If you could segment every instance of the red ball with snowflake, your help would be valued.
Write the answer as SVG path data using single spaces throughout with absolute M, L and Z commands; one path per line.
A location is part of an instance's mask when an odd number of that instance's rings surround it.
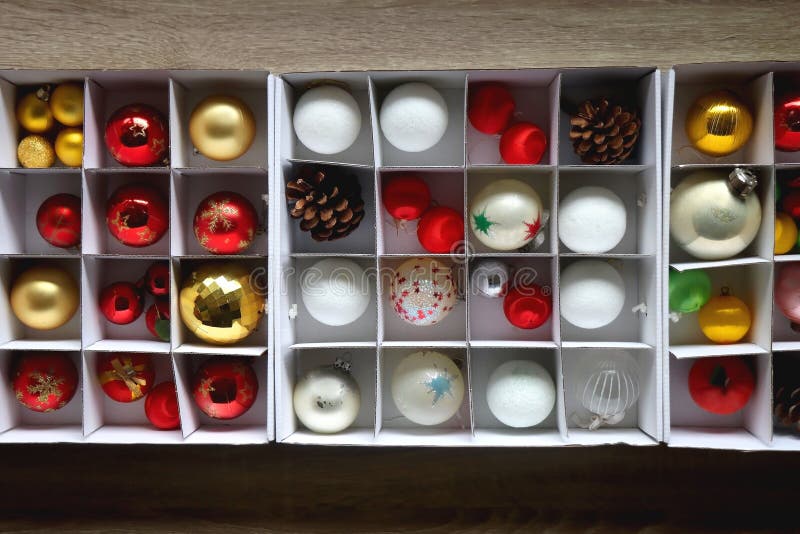
M 201 246 L 213 254 L 237 254 L 245 251 L 252 244 L 258 228 L 258 216 L 254 207 L 245 197 L 237 193 L 229 191 L 221 191 L 206 197 L 199 205 L 195 213 L 193 224 L 194 234 Z
M 392 308 L 399 318 L 405 322 L 417 326 L 428 326 L 440 323 L 455 307 L 457 298 L 457 286 L 451 267 L 435 258 L 412 258 L 399 265 L 392 274 L 390 297 Z
M 32 353 L 24 355 L 17 361 L 13 373 L 13 387 L 17 400 L 28 409 L 38 412 L 50 412 L 62 408 L 73 398 L 78 386 L 78 374 L 77 369 L 71 358 L 65 354 L 58 352 L 49 353 Z
M 198 407 L 207 415 L 212 418 L 226 420 L 237 418 L 249 410 L 254 403 L 257 395 L 259 386 L 257 377 L 248 359 L 240 357 L 216 357 L 202 363 L 193 377 L 192 390 L 194 400 Z
M 123 165 L 135 167 L 166 164 L 169 145 L 167 122 L 161 112 L 151 106 L 143 104 L 131 104 L 123 107 L 114 112 L 107 122 L 105 130 L 105 144 L 114 159 Z

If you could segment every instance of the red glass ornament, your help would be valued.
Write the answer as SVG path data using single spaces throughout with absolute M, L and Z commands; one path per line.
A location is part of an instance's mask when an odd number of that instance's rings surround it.
M 165 163 L 169 145 L 168 136 L 167 122 L 161 112 L 150 106 L 143 104 L 132 104 L 120 108 L 114 112 L 106 124 L 105 133 L 105 143 L 112 156 L 121 164 L 127 166 L 146 166 Z
M 54 195 L 46 199 L 39 207 L 36 217 L 37 230 L 44 240 L 54 246 L 62 248 L 69 248 L 77 246 L 80 242 L 81 236 L 81 201 L 79 197 L 71 194 L 62 193 Z
M 468 104 L 468 117 L 470 122 L 475 129 L 486 134 L 496 134 L 502 131 L 509 124 L 515 109 L 515 103 L 511 94 L 505 86 L 495 83 L 490 83 L 478 87 L 470 93 Z
M 104 392 L 113 400 L 124 403 L 135 401 L 145 396 L 152 387 L 155 379 L 155 371 L 150 354 L 117 354 L 111 353 L 98 355 L 96 370 L 98 380 Z
M 531 123 L 524 122 L 516 124 L 504 132 L 501 138 L 499 148 L 503 161 L 509 164 L 537 164 L 541 161 L 547 146 L 547 139 L 545 133 L 537 126 Z
M 460 212 L 448 207 L 438 206 L 430 209 L 423 215 L 418 224 L 417 235 L 422 246 L 430 253 L 448 253 L 453 252 L 457 244 L 464 240 L 464 221 Z
M 697 359 L 690 370 L 688 380 L 689 391 L 692 398 L 699 407 L 714 414 L 725 415 L 734 413 L 740 410 L 747 404 L 755 389 L 755 379 L 753 373 L 743 358 L 735 356 L 703 358 Z
M 101 291 L 100 298 L 100 308 L 101 312 L 110 322 L 122 325 L 132 323 L 142 314 L 144 301 L 142 293 L 136 285 L 128 282 L 116 282 L 106 287 Z
M 776 103 L 774 114 L 774 127 L 775 145 L 776 149 L 783 151 L 796 151 L 800 150 L 800 96 L 792 95 L 784 98 Z
M 552 298 L 550 294 L 545 294 L 540 286 L 535 284 L 528 284 L 512 288 L 504 298 L 503 309 L 506 317 L 511 324 L 522 329 L 534 329 L 539 327 L 548 320 L 552 312 Z
M 782 204 L 783 211 L 795 219 L 800 218 L 800 190 L 795 189 L 789 191 L 784 194 L 781 204 Z
M 419 218 L 430 205 L 431 201 L 431 196 L 429 188 L 426 182 L 417 176 L 407 175 L 395 177 L 386 182 L 382 190 L 382 201 L 388 213 L 394 218 L 400 220 L 414 220 Z
M 206 361 L 200 366 L 194 376 L 192 388 L 194 400 L 200 409 L 210 417 L 217 419 L 234 419 L 245 413 L 253 404 L 258 392 L 258 379 L 249 362 L 241 358 L 229 357 L 217 357 Z
M 170 287 L 170 278 L 169 263 L 164 261 L 154 263 L 147 269 L 144 280 L 144 288 L 152 295 L 158 297 L 165 297 L 169 295 Z
M 147 309 L 145 316 L 146 327 L 154 337 L 167 342 L 170 340 L 170 308 L 168 300 L 158 300 Z
M 221 191 L 206 197 L 199 205 L 195 213 L 193 224 L 194 234 L 201 246 L 213 254 L 235 254 L 243 252 L 251 245 L 258 227 L 258 216 L 255 209 L 248 199 L 237 193 L 229 191 Z
M 142 247 L 150 245 L 156 242 L 164 236 L 168 228 L 169 220 L 169 210 L 167 201 L 157 188 L 148 184 L 130 184 L 121 186 L 112 194 L 107 203 L 106 221 L 110 233 L 123 244 L 134 247 Z
M 150 391 L 145 400 L 145 414 L 149 421 L 157 428 L 161 430 L 173 430 L 180 427 L 180 420 L 176 387 L 175 382 L 169 381 L 158 384 Z
M 13 387 L 17 399 L 24 406 L 36 412 L 49 412 L 62 408 L 73 398 L 78 386 L 78 371 L 71 358 L 65 354 L 57 352 L 49 353 L 30 353 L 21 357 L 15 367 L 13 374 Z

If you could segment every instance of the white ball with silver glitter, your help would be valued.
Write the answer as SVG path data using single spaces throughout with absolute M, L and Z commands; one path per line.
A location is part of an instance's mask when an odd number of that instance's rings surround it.
M 626 297 L 624 280 L 618 271 L 605 260 L 579 260 L 567 266 L 561 273 L 559 298 L 561 316 L 572 325 L 585 329 L 597 329 L 612 323 L 622 311 Z
M 465 391 L 464 379 L 461 372 L 451 358 L 439 352 L 433 351 L 424 351 L 407 355 L 394 369 L 391 380 L 391 392 L 394 403 L 401 414 L 411 421 L 420 425 L 430 426 L 446 422 L 457 413 L 463 402 Z
M 483 260 L 476 263 L 472 270 L 471 277 L 472 295 L 478 294 L 490 298 L 501 298 L 506 295 L 509 286 L 509 282 L 511 275 L 509 266 L 502 262 L 494 260 Z
M 323 85 L 309 89 L 296 102 L 293 118 L 294 130 L 301 143 L 314 152 L 327 155 L 340 153 L 348 149 L 356 140 L 360 132 L 362 119 L 359 105 L 350 93 L 339 87 L 331 85 Z
M 501 423 L 514 428 L 525 428 L 534 426 L 545 420 L 551 413 L 555 404 L 556 394 L 553 380 L 547 370 L 538 363 L 526 360 L 512 360 L 499 365 L 490 375 L 487 387 L 487 401 L 490 411 Z
M 597 254 L 608 252 L 617 246 L 625 235 L 627 214 L 625 205 L 621 198 L 609 189 L 597 186 L 585 186 L 572 191 L 561 200 L 558 211 L 558 235 L 563 244 L 573 252 Z
M 350 427 L 357 418 L 360 408 L 360 390 L 358 384 L 348 371 L 336 366 L 330 365 L 316 368 L 309 371 L 298 381 L 294 389 L 293 400 L 294 411 L 300 421 L 305 427 L 314 432 L 327 434 L 340 432 Z
M 367 309 L 371 300 L 369 287 L 363 268 L 353 261 L 339 258 L 328 258 L 318 262 L 304 270 L 300 278 L 300 292 L 303 303 L 311 316 L 321 323 L 331 326 L 340 326 L 352 323 L 362 316 Z
M 444 137 L 448 124 L 448 107 L 442 95 L 427 83 L 412 82 L 395 87 L 385 98 L 380 109 L 379 122 L 382 133 L 390 144 L 401 151 L 416 153 L 433 148 Z

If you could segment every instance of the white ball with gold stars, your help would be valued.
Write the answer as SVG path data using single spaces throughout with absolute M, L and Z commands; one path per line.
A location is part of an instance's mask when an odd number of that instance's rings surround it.
M 463 402 L 465 390 L 464 378 L 459 368 L 451 358 L 444 354 L 434 351 L 420 351 L 409 355 L 402 359 L 393 372 L 391 379 L 391 390 L 394 403 L 401 414 L 414 423 L 426 426 L 441 424 L 449 420 L 457 413 Z
M 494 250 L 509 251 L 520 249 L 533 240 L 542 228 L 543 220 L 543 205 L 539 194 L 529 185 L 517 179 L 501 179 L 493 181 L 477 193 L 471 202 L 469 212 L 470 225 L 474 236 L 484 245 Z

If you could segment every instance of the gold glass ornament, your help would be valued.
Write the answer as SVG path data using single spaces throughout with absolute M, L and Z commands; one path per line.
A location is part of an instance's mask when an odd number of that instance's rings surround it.
M 38 135 L 29 135 L 22 139 L 18 146 L 17 153 L 20 164 L 26 168 L 47 168 L 52 166 L 55 162 L 55 152 L 52 145 L 49 140 L 42 136 Z
M 63 125 L 71 127 L 78 126 L 83 124 L 84 116 L 84 95 L 82 86 L 75 83 L 64 83 L 57 86 L 53 91 L 49 99 L 50 108 L 55 119 Z
M 82 128 L 65 128 L 59 132 L 55 142 L 55 152 L 61 162 L 65 165 L 71 167 L 79 167 L 82 161 L 84 136 Z
M 62 268 L 49 266 L 36 266 L 26 270 L 13 281 L 10 296 L 10 302 L 13 313 L 24 325 L 37 330 L 50 330 L 60 327 L 69 321 L 77 311 L 80 299 L 77 285 L 73 277 Z
M 46 132 L 52 128 L 54 124 L 54 118 L 46 97 L 47 93 L 44 91 L 36 91 L 38 92 L 28 94 L 21 98 L 17 104 L 16 113 L 17 120 L 21 127 L 32 133 L 42 133 Z
M 775 216 L 774 241 L 774 253 L 777 255 L 782 255 L 787 253 L 793 249 L 797 243 L 798 239 L 798 231 L 797 226 L 792 217 L 785 213 L 779 212 Z
M 179 300 L 179 307 L 181 318 L 186 327 L 200 339 L 209 343 L 224 345 L 236 343 L 251 334 L 256 328 L 265 308 L 265 298 L 255 290 L 251 281 L 251 271 L 239 262 L 213 262 L 201 265 L 192 271 L 184 281 Z
M 729 344 L 739 342 L 748 332 L 751 325 L 751 313 L 749 308 L 741 299 L 729 294 L 728 288 L 723 288 L 721 295 L 712 298 L 699 310 L 698 321 L 703 334 L 714 343 L 723 344 Z
M 685 125 L 687 137 L 692 146 L 706 155 L 717 157 L 726 156 L 740 149 L 750 138 L 753 128 L 753 115 L 749 108 L 740 98 L 730 91 L 713 91 L 697 98 L 688 110 Z
M 255 119 L 252 112 L 246 104 L 238 98 L 226 95 L 214 95 L 206 98 L 199 103 L 192 112 L 189 121 L 189 134 L 194 147 L 207 158 L 218 161 L 230 161 L 243 155 L 250 147 L 255 137 L 256 129 Z

